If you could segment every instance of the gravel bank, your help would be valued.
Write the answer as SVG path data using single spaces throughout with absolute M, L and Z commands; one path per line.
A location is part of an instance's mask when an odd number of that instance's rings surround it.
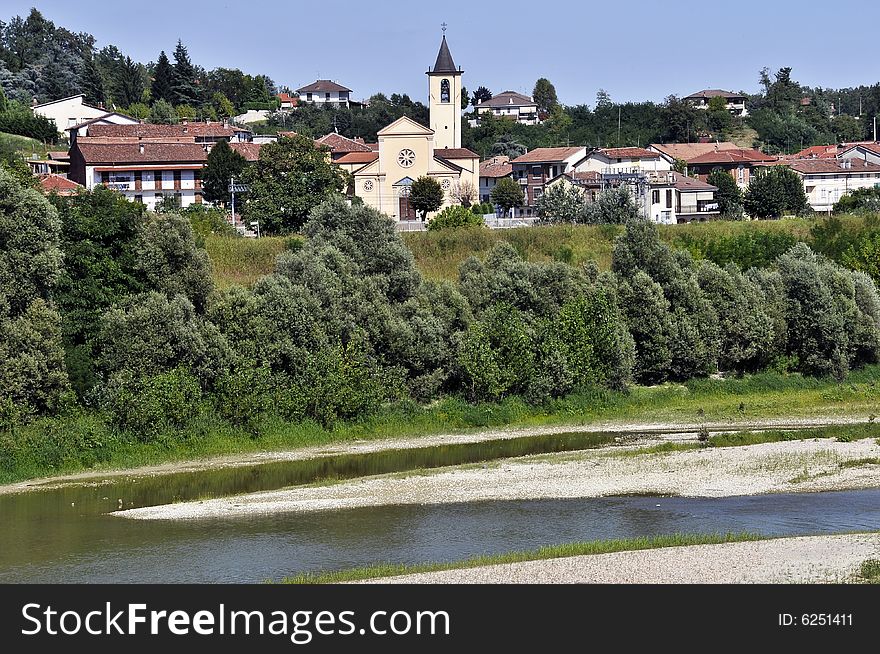
M 302 487 L 194 502 L 133 509 L 112 514 L 133 519 L 190 519 L 311 511 L 396 504 L 450 503 L 489 500 L 576 498 L 642 493 L 647 494 L 715 497 L 779 492 L 820 491 L 880 487 L 880 466 L 862 460 L 880 458 L 880 447 L 874 438 L 842 443 L 827 438 L 743 446 L 633 455 L 614 448 L 502 460 L 485 465 L 454 467 L 414 474 L 381 476 L 323 486 Z
M 851 580 L 864 560 L 880 557 L 880 534 L 785 538 L 762 541 L 689 546 L 561 558 L 401 576 L 366 581 L 361 583 L 710 583 L 832 583 Z

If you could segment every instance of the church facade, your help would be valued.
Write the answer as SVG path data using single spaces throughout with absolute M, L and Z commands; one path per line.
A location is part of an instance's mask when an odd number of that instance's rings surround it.
M 462 185 L 469 184 L 476 191 L 479 187 L 479 155 L 461 146 L 461 117 L 462 71 L 456 68 L 444 35 L 435 64 L 427 73 L 429 80 L 430 129 L 406 117 L 402 117 L 378 132 L 378 151 L 369 163 L 353 170 L 354 193 L 367 204 L 399 221 L 418 220 L 417 212 L 409 204 L 409 187 L 419 177 L 426 176 L 436 179 L 444 191 L 444 207 L 456 204 L 453 196 Z

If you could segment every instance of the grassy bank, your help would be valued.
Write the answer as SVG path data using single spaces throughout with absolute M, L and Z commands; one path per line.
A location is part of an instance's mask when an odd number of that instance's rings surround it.
M 14 150 L 20 152 L 26 158 L 34 154 L 44 156 L 47 150 L 43 143 L 35 139 L 27 137 L 4 132 L 0 132 L 0 151 Z
M 561 261 L 576 266 L 594 259 L 601 269 L 609 269 L 614 238 L 623 231 L 621 226 L 558 225 L 499 230 L 465 229 L 402 233 L 402 237 L 413 253 L 419 270 L 429 279 L 457 279 L 459 265 L 472 254 L 482 259 L 497 242 L 508 242 L 527 260 L 536 262 Z M 690 250 L 697 258 L 707 257 L 722 261 L 735 260 L 745 266 L 766 264 L 766 260 L 784 252 L 796 241 L 811 242 L 810 230 L 822 217 L 810 218 L 788 218 L 783 220 L 736 222 L 726 221 L 660 226 L 661 238 L 669 244 Z M 285 247 L 285 238 L 240 239 L 216 236 L 206 239 L 206 246 L 214 265 L 215 282 L 222 288 L 235 284 L 251 284 L 261 276 L 272 272 L 275 258 Z M 858 216 L 840 216 L 846 230 L 859 231 L 865 226 L 865 218 Z
M 312 422 L 291 424 L 269 416 L 246 429 L 227 424 L 208 406 L 183 430 L 144 442 L 137 434 L 116 432 L 96 413 L 39 420 L 27 426 L 0 430 L 0 483 L 92 470 L 119 469 L 261 451 L 283 450 L 360 439 L 382 439 L 470 431 L 492 427 L 521 427 L 567 425 L 587 425 L 603 421 L 700 425 L 709 423 L 746 422 L 775 419 L 846 417 L 867 420 L 871 414 L 880 414 L 880 366 L 871 366 L 853 373 L 846 382 L 769 373 L 728 380 L 707 379 L 655 387 L 633 387 L 628 394 L 604 390 L 586 391 L 534 407 L 515 397 L 498 403 L 472 405 L 452 397 L 425 407 L 409 402 L 386 406 L 379 414 L 355 423 L 341 423 L 329 429 Z
M 463 561 L 409 565 L 383 564 L 353 569 L 301 575 L 282 579 L 283 584 L 319 584 L 338 583 L 458 569 L 587 555 L 593 555 L 627 551 L 646 550 L 670 547 L 717 544 L 761 540 L 761 536 L 749 533 L 719 535 L 715 534 L 703 535 L 679 534 L 651 537 L 597 541 L 579 542 L 545 547 L 535 550 L 477 557 Z

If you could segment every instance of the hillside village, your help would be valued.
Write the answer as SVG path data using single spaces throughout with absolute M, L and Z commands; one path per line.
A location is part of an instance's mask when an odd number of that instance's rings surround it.
M 507 138 L 482 155 L 463 145 L 463 130 L 471 143 L 477 131 L 498 124 L 533 128 L 559 121 L 558 106 L 548 113 L 546 101 L 509 90 L 494 95 L 482 86 L 469 101 L 461 67 L 456 65 L 444 32 L 434 65 L 428 69 L 427 120 L 419 110 L 407 112 L 376 131 L 374 141 L 342 135 L 337 127 L 327 134 L 310 136 L 329 162 L 347 175 L 346 192 L 393 218 L 401 230 L 421 230 L 443 208 L 454 206 L 472 207 L 491 226 L 509 227 L 540 222 L 578 221 L 577 216 L 559 215 L 542 196 L 555 193 L 557 198 L 578 196 L 588 205 L 608 191 L 626 189 L 641 216 L 661 225 L 750 216 L 740 206 L 752 180 L 772 168 L 783 167 L 799 178 L 810 210 L 830 213 L 841 198 L 858 189 L 880 188 L 880 141 L 858 140 L 806 147 L 797 152 L 772 154 L 724 139 L 724 132 L 686 133 L 687 141 L 608 147 L 567 142 L 564 146 L 528 148 Z M 32 104 L 30 111 L 56 125 L 61 145 L 26 161 L 46 192 L 70 194 L 104 185 L 153 210 L 167 202 L 182 208 L 210 203 L 203 191 L 203 175 L 211 149 L 223 140 L 250 165 L 259 160 L 262 146 L 297 134 L 282 125 L 298 123 L 306 112 L 363 111 L 371 100 L 354 100 L 352 89 L 326 78 L 276 93 L 269 106 L 216 120 L 181 117 L 160 125 L 89 101 L 84 93 Z M 682 98 L 681 104 L 712 118 L 705 123 L 746 120 L 750 114 L 747 94 L 708 88 Z M 411 185 L 424 176 L 436 180 L 443 192 L 442 201 L 428 212 L 417 211 L 410 199 Z M 510 180 L 522 194 L 500 205 L 493 193 L 503 180 Z M 731 176 L 736 190 L 717 187 L 719 170 Z M 228 217 L 241 231 L 251 234 L 238 213 Z M 247 205 L 247 190 L 240 185 L 239 208 Z M 800 98 L 799 106 L 810 108 L 811 98 Z M 750 217 L 773 216 L 770 210 Z

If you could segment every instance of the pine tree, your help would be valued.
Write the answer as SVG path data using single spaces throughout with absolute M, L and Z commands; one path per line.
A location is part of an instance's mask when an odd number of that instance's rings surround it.
M 151 95 L 153 102 L 164 100 L 167 102 L 173 102 L 173 88 L 175 72 L 165 52 L 161 51 L 153 72 L 153 79 L 151 87 Z
M 238 153 L 231 149 L 227 141 L 221 139 L 212 149 L 207 158 L 206 166 L 203 172 L 203 186 L 204 198 L 208 201 L 214 203 L 221 203 L 225 206 L 229 203 L 230 199 L 228 188 L 231 178 L 240 176 L 246 164 L 246 160 Z
M 88 103 L 103 106 L 106 102 L 106 92 L 103 78 L 93 57 L 89 53 L 84 60 L 80 91 L 85 94 L 85 101 Z
M 189 105 L 196 106 L 200 104 L 195 68 L 190 60 L 187 49 L 179 39 L 174 53 L 173 80 L 171 92 L 173 105 Z
M 113 100 L 118 106 L 126 107 L 140 101 L 145 87 L 145 77 L 142 65 L 126 56 L 118 65 L 112 82 L 113 90 Z

